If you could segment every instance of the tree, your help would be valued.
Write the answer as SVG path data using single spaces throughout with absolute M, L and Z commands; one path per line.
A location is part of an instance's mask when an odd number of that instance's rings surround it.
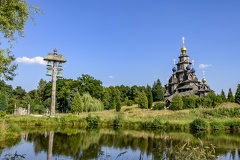
M 6 92 L 7 91 L 1 91 L 0 94 L 0 110 L 5 111 L 7 110 L 8 106 L 8 96 Z
M 227 101 L 230 102 L 234 102 L 234 98 L 231 88 L 229 88 L 228 96 L 227 97 Z
M 152 108 L 153 100 L 152 90 L 150 86 L 148 84 L 146 90 L 146 94 L 148 101 L 148 109 L 151 109 Z
M 158 78 L 157 81 L 154 82 L 152 89 L 153 101 L 160 101 L 164 99 L 164 88 L 163 88 L 160 80 Z
M 14 55 L 12 54 L 11 53 L 10 49 L 12 46 L 11 41 L 17 40 L 16 39 L 16 34 L 14 33 L 18 33 L 19 36 L 23 37 L 24 35 L 24 27 L 29 17 L 33 19 L 32 16 L 34 12 L 39 13 L 40 9 L 38 7 L 29 5 L 26 0 L 1 0 L 0 3 L 0 16 L 1 14 L 0 23 L 0 31 L 5 39 L 9 42 L 10 46 L 10 48 L 4 49 L 6 50 L 0 49 L 0 75 L 6 80 L 12 80 L 15 75 L 16 75 L 14 72 L 17 67 L 17 65 L 12 63 L 15 59 Z
M 121 109 L 121 105 L 120 96 L 117 96 L 116 99 L 116 110 L 118 113 Z
M 104 109 L 102 108 L 104 108 L 102 102 L 97 99 L 93 97 L 88 93 L 86 93 L 82 95 L 82 99 L 84 106 L 83 111 L 88 112 L 96 111 L 100 111 Z
M 170 105 L 170 109 L 173 110 L 181 110 L 183 107 L 183 101 L 181 96 L 177 93 L 173 95 L 172 101 Z
M 87 92 L 93 97 L 98 98 L 96 99 L 101 99 L 103 95 L 103 89 L 102 82 L 99 80 L 97 80 L 93 77 L 87 74 L 82 74 L 82 76 L 77 79 L 79 83 L 79 91 L 82 93 Z
M 238 84 L 237 90 L 235 94 L 235 102 L 239 104 L 240 104 L 240 84 Z
M 222 97 L 222 101 L 225 102 L 227 101 L 227 99 L 224 91 L 223 90 L 222 88 L 220 96 Z
M 83 106 L 84 108 L 83 104 L 84 105 L 81 97 L 79 93 L 80 92 L 77 92 L 74 97 L 72 101 L 71 110 L 72 113 L 77 113 L 77 114 L 83 111 Z
M 148 100 L 146 95 L 144 91 L 143 91 L 139 93 L 138 102 L 138 106 L 143 109 L 148 107 Z

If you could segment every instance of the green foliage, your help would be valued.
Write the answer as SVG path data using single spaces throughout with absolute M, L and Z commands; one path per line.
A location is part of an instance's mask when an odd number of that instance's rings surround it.
M 120 126 L 122 121 L 123 121 L 123 114 L 121 112 L 114 118 L 113 123 L 114 127 L 116 127 Z
M 132 106 L 133 105 L 133 101 L 131 99 L 130 101 L 128 97 L 125 97 L 124 104 L 128 106 Z
M 164 86 L 163 88 L 161 82 L 158 78 L 158 80 L 154 82 L 152 89 L 153 102 L 154 101 L 160 101 L 164 99 Z
M 235 102 L 239 104 L 240 104 L 240 84 L 238 84 L 237 90 L 235 94 Z
M 92 117 L 90 113 L 86 118 L 87 124 L 88 122 L 88 127 L 98 127 L 98 126 L 100 122 L 100 120 L 99 116 Z
M 152 90 L 151 87 L 147 85 L 146 92 L 147 97 L 148 101 L 148 109 L 151 109 L 152 108 L 153 100 Z
M 148 106 L 148 100 L 146 95 L 144 91 L 143 91 L 139 94 L 138 103 L 139 108 L 144 109 L 145 107 L 145 110 Z
M 213 121 L 214 122 L 210 122 L 210 125 L 211 129 L 215 130 L 219 130 L 224 129 L 224 125 L 223 124 L 219 122 Z
M 223 102 L 226 102 L 227 100 L 225 93 L 222 88 L 221 92 L 220 96 L 221 96 Z
M 229 121 L 225 123 L 225 126 L 230 130 L 235 132 L 239 132 L 240 130 L 240 121 L 238 120 L 231 120 L 233 121 Z
M 8 96 L 6 92 L 7 91 L 2 90 L 4 91 L 0 91 L 0 110 L 5 111 L 7 110 L 8 106 Z
M 77 92 L 74 97 L 72 101 L 71 110 L 72 113 L 75 113 L 80 114 L 78 113 L 83 112 L 83 109 L 84 105 L 81 97 L 79 93 L 80 92 Z
M 196 95 L 190 95 L 182 97 L 183 103 L 183 108 L 186 109 L 191 109 L 196 108 L 196 104 L 197 106 L 196 102 L 198 98 Z
M 154 107 L 153 105 L 153 110 L 161 110 L 165 109 L 165 104 L 161 102 L 156 102 L 158 103 L 155 103 Z
M 173 95 L 172 101 L 170 105 L 170 109 L 173 110 L 181 110 L 183 108 L 183 104 L 182 97 L 177 93 Z
M 31 11 L 35 11 L 38 12 L 39 10 L 39 8 L 32 6 L 29 5 L 26 0 L 3 0 L 1 1 L 0 2 L 0 13 L 1 17 L 0 24 L 1 22 L 0 29 L 0 33 L 1 31 L 4 35 L 4 38 L 6 38 L 10 40 L 15 40 L 15 35 L 13 34 L 17 31 L 20 36 L 24 36 L 24 27 L 27 20 L 31 15 L 29 14 L 34 12 Z
M 5 117 L 6 113 L 5 111 L 0 110 L 0 117 L 2 117 L 0 118 Z
M 234 102 L 234 98 L 231 88 L 229 88 L 228 96 L 227 97 L 227 101 L 230 102 Z
M 208 124 L 205 120 L 198 118 L 196 119 L 192 122 L 190 124 L 190 129 L 193 130 L 207 130 L 208 128 Z
M 116 110 L 118 113 L 121 109 L 121 104 L 120 97 L 117 97 L 116 100 Z
M 98 111 L 102 111 L 103 109 L 103 104 L 98 99 L 94 98 L 93 99 L 89 93 L 86 93 L 82 95 L 82 100 L 84 105 L 83 110 L 83 111 L 88 112 Z
M 93 97 L 98 99 L 102 98 L 103 89 L 102 82 L 99 80 L 97 80 L 93 77 L 87 74 L 82 74 L 82 76 L 77 79 L 77 80 L 79 84 L 79 92 L 82 93 L 86 92 L 88 93 Z
M 46 110 L 43 105 L 37 104 L 33 106 L 31 106 L 31 110 L 32 112 L 31 113 L 43 114 L 46 113 Z
M 153 122 L 152 123 L 152 128 L 161 128 L 163 124 L 161 122 L 159 118 L 155 118 Z
M 16 40 L 16 35 L 15 33 L 17 32 L 19 36 L 24 36 L 24 27 L 28 18 L 33 15 L 29 13 L 33 13 L 35 10 L 38 14 L 39 9 L 38 7 L 32 6 L 29 5 L 26 0 L 1 0 L 0 3 L 0 16 L 1 14 L 0 23 L 0 31 L 3 35 L 5 39 L 9 42 Z M 15 59 L 14 55 L 12 55 L 10 50 L 9 48 L 5 50 L 0 49 L 0 75 L 6 80 L 13 80 L 13 78 L 16 74 L 14 73 L 15 69 L 16 71 L 17 65 L 12 63 Z M 10 42 L 10 47 L 11 49 L 12 45 Z
M 201 107 L 206 108 L 212 107 L 212 99 L 211 101 L 210 97 L 206 96 L 207 97 L 200 97 L 196 99 L 196 101 L 197 107 Z
M 211 103 L 209 107 L 214 107 L 219 104 L 222 103 L 222 99 L 221 96 L 216 95 L 214 92 L 209 92 L 207 96 L 208 97 L 211 99 Z

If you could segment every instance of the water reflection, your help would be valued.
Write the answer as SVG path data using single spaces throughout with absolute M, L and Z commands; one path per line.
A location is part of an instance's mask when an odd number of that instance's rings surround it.
M 238 134 L 218 133 L 211 134 L 205 133 L 198 133 L 194 134 L 186 133 L 179 133 L 175 132 L 163 133 L 156 131 L 143 131 L 121 130 L 116 131 L 109 129 L 96 129 L 84 130 L 64 128 L 61 128 L 54 131 L 46 129 L 37 129 L 36 132 L 31 132 L 27 130 L 22 139 L 18 140 L 18 144 L 14 143 L 11 143 L 13 147 L 9 149 L 4 146 L 2 154 L 3 155 L 9 152 L 13 152 L 18 151 L 18 153 L 26 154 L 26 159 L 45 159 L 49 160 L 54 159 L 137 159 L 175 159 L 177 155 L 179 157 L 188 156 L 188 152 L 184 152 L 180 149 L 188 146 L 190 148 L 196 146 L 201 147 L 200 143 L 203 143 L 204 145 L 201 151 L 207 146 L 208 147 L 214 144 L 218 147 L 214 151 L 220 157 L 212 159 L 230 159 L 235 160 L 239 159 L 239 154 L 238 146 L 240 143 L 240 139 Z M 210 152 L 211 147 L 208 151 L 206 148 L 205 152 Z M 201 136 L 201 140 L 197 139 Z M 196 152 L 196 158 L 198 152 Z M 181 151 L 181 153 L 176 153 Z

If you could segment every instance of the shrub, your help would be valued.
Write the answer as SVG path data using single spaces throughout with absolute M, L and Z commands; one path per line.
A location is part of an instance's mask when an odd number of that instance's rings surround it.
M 195 95 L 191 95 L 183 97 L 182 96 L 183 104 L 184 109 L 191 109 L 196 108 L 196 101 L 198 97 Z
M 139 108 L 143 109 L 148 107 L 148 100 L 146 95 L 144 91 L 142 91 L 139 95 L 138 104 Z
M 173 110 L 181 110 L 183 108 L 183 104 L 182 97 L 177 93 L 178 94 L 174 94 L 172 100 L 172 101 L 170 105 L 170 109 Z
M 211 129 L 216 130 L 224 129 L 224 125 L 221 123 L 214 121 L 210 123 L 210 125 Z
M 0 117 L 5 117 L 6 113 L 5 111 L 0 110 Z
M 132 106 L 133 105 L 133 101 L 132 100 L 128 100 L 127 102 L 127 106 Z
M 225 124 L 225 126 L 226 126 L 230 129 L 228 130 L 235 131 L 240 131 L 240 121 L 234 120 L 232 121 L 230 121 Z
M 155 128 L 160 128 L 162 125 L 161 121 L 158 119 L 156 117 L 152 123 L 152 126 L 150 127 Z
M 192 122 L 190 124 L 190 129 L 193 130 L 207 130 L 208 128 L 208 124 L 205 120 L 198 118 L 196 119 Z
M 165 109 L 164 106 L 165 108 L 165 104 L 160 102 L 157 103 L 156 102 L 153 108 L 153 110 L 161 110 Z
M 124 114 L 120 113 L 114 118 L 113 123 L 114 127 L 116 127 L 120 126 L 120 122 L 121 123 L 123 119 L 123 115 Z
M 86 120 L 88 124 L 89 127 L 97 127 L 100 121 L 100 120 L 99 116 L 93 117 L 92 117 L 90 113 L 86 118 Z

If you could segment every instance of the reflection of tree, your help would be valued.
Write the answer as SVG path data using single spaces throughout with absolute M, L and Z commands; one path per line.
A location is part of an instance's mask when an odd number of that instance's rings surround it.
M 52 159 L 52 155 L 53 143 L 54 132 L 53 131 L 49 131 L 48 147 L 47 158 L 47 160 L 51 160 Z
M 65 132 L 63 133 L 59 131 L 54 133 L 52 146 L 53 145 L 52 151 L 53 155 L 71 156 L 74 159 L 84 159 L 105 158 L 102 156 L 108 156 L 108 154 L 103 151 L 103 147 L 117 148 L 122 150 L 123 154 L 129 147 L 133 150 L 140 150 L 141 154 L 153 155 L 153 159 L 164 159 L 164 153 L 168 157 L 173 158 L 174 151 L 178 151 L 187 141 L 189 136 L 192 146 L 197 146 L 199 140 L 195 141 L 193 136 L 185 133 L 181 135 L 180 133 L 156 134 L 150 134 L 145 132 L 129 131 L 127 132 L 119 130 L 115 132 L 114 131 L 90 130 L 74 130 L 69 132 Z M 34 144 L 34 149 L 36 153 L 43 151 L 47 152 L 49 143 L 50 134 L 39 133 L 41 134 L 29 134 L 28 141 L 32 141 Z M 205 138 L 209 140 L 209 136 Z M 117 158 L 115 157 L 111 157 L 112 159 Z M 227 150 L 223 150 L 224 153 Z

